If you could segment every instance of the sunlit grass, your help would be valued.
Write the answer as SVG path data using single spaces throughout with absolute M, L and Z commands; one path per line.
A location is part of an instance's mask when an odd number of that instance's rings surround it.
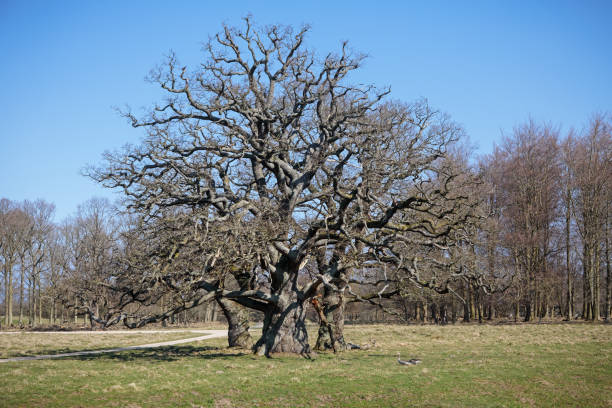
M 355 343 L 377 342 L 372 349 L 338 354 L 320 353 L 314 361 L 286 355 L 269 359 L 255 356 L 246 351 L 226 348 L 226 339 L 214 339 L 182 346 L 55 360 L 0 364 L 0 392 L 3 406 L 141 406 L 170 407 L 178 406 L 243 407 L 339 407 L 416 406 L 439 407 L 513 407 L 524 406 L 547 407 L 569 406 L 588 407 L 608 407 L 612 405 L 612 325 L 560 324 L 555 325 L 481 326 L 346 326 L 346 336 Z M 398 350 L 404 358 L 419 357 L 423 362 L 416 366 L 400 366 L 394 358 Z
M 8 334 L 0 334 L 0 358 L 41 355 L 42 354 L 56 354 L 76 351 L 104 349 L 161 342 L 199 336 L 204 335 L 183 331 L 171 331 L 164 333 L 135 333 L 93 332 L 83 331 L 72 333 L 19 332 Z

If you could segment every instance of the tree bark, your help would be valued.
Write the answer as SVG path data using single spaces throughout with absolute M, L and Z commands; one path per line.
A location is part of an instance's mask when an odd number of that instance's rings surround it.
M 437 305 L 435 302 L 432 302 L 430 306 L 430 311 L 432 322 L 432 323 L 437 324 L 439 324 L 438 310 Z
M 35 326 L 36 325 L 37 313 L 37 307 L 38 307 L 37 303 L 36 290 L 36 285 L 34 280 L 31 286 L 32 288 L 32 298 L 31 303 L 32 301 L 32 315 L 31 326 Z
M 483 322 L 483 306 L 482 297 L 480 293 L 478 288 L 476 293 L 478 293 L 477 298 L 477 305 L 478 321 L 481 325 Z
M 344 315 L 345 305 L 342 293 L 337 293 L 330 288 L 325 287 L 322 301 L 323 313 L 325 320 L 321 319 L 318 332 L 318 336 L 315 347 L 316 350 L 345 350 L 347 346 L 344 337 Z
M 265 308 L 262 335 L 253 348 L 254 352 L 259 355 L 269 356 L 273 353 L 293 353 L 310 357 L 311 351 L 308 341 L 308 335 L 305 323 L 306 312 L 304 302 L 297 287 L 297 270 L 293 280 L 282 282 L 274 293 L 279 297 L 275 304 L 270 304 Z
M 20 289 L 19 310 L 19 324 L 21 325 L 23 321 L 23 308 L 24 286 L 24 273 L 25 275 L 24 266 L 24 261 L 22 257 L 20 265 Z
M 78 312 L 77 307 L 78 301 L 79 300 L 75 299 L 74 310 L 74 323 L 77 324 L 78 322 Z
M 445 302 L 443 302 L 440 306 L 440 316 L 439 314 L 440 320 L 440 324 L 445 325 L 447 324 L 447 307 Z
M 590 303 L 589 290 L 588 291 L 590 278 L 589 275 L 590 270 L 589 266 L 588 245 L 586 242 L 583 245 L 583 300 L 582 318 L 585 320 L 589 320 L 589 316 L 588 311 Z
M 43 323 L 42 318 L 43 316 L 42 311 L 43 313 L 42 300 L 42 296 L 41 283 L 40 274 L 37 279 L 38 283 L 38 294 L 39 314 L 39 324 L 42 325 Z
M 211 322 L 216 322 L 217 320 L 217 303 L 212 301 L 210 306 L 211 308 Z
M 606 217 L 605 242 L 606 278 L 606 287 L 604 319 L 608 322 L 610 318 L 611 296 L 611 282 L 610 249 L 609 251 L 610 244 L 609 229 L 610 227 L 609 222 L 610 216 Z
M 570 260 L 570 236 L 571 214 L 571 191 L 568 183 L 566 191 L 566 220 L 565 227 L 566 261 L 567 287 L 567 311 L 566 320 L 570 321 L 573 317 L 574 312 L 573 303 L 573 283 L 571 271 Z
M 29 326 L 33 326 L 33 300 L 32 302 L 33 296 L 32 284 L 31 281 L 28 285 L 28 292 L 29 296 L 28 301 L 28 322 Z
M 4 315 L 5 325 L 9 326 L 8 325 L 8 275 L 8 270 L 4 270 L 4 287 L 5 291 L 4 302 Z M 5 267 L 6 269 L 6 265 L 4 265 Z
M 600 280 L 600 270 L 599 247 L 598 245 L 594 247 L 593 255 L 592 271 L 593 277 L 593 320 L 601 320 L 600 304 L 601 306 Z
M 594 309 L 594 272 L 595 268 L 593 264 L 594 262 L 594 258 L 593 256 L 594 250 L 592 246 L 589 246 L 588 256 L 589 258 L 588 266 L 589 268 L 588 290 L 589 296 L 588 306 L 589 316 L 588 320 L 595 320 Z
M 205 322 L 209 322 L 211 321 L 212 303 L 213 302 L 208 302 L 205 304 L 204 321 Z
M 12 305 L 13 301 L 13 283 L 12 285 L 13 278 L 12 271 L 13 265 L 9 263 L 6 268 L 6 273 L 8 278 L 7 281 L 6 291 L 7 293 L 5 298 L 6 308 L 6 316 L 5 320 L 7 327 L 12 326 L 13 320 L 13 309 Z
M 471 283 L 468 283 L 469 293 L 470 315 L 470 319 L 475 319 L 477 316 L 477 302 L 478 302 L 474 288 L 473 288 Z
M 525 303 L 525 311 L 524 322 L 528 322 L 532 320 L 532 306 L 528 299 Z
M 228 343 L 229 347 L 233 347 L 250 348 L 253 344 L 253 340 L 249 332 L 249 310 L 231 300 L 222 298 L 218 298 L 217 301 L 228 323 Z
M 467 322 L 466 323 L 470 322 L 471 312 L 471 295 L 470 291 L 469 286 L 464 283 L 462 284 L 463 288 L 463 294 L 465 301 L 463 304 L 463 322 Z
M 524 322 L 529 322 L 533 320 L 536 306 L 535 297 L 534 270 L 534 262 L 535 264 L 534 256 L 535 248 L 527 248 L 526 251 L 526 278 L 527 276 L 525 292 L 526 297 Z
M 520 311 L 520 305 L 518 299 L 515 304 L 515 311 L 514 318 L 514 322 L 517 323 L 519 317 Z
M 4 264 L 5 272 L 4 270 L 5 295 L 4 299 L 5 303 L 5 324 L 8 328 L 11 325 L 12 321 L 11 317 L 12 313 L 12 309 L 10 305 L 12 301 L 12 263 L 8 262 Z

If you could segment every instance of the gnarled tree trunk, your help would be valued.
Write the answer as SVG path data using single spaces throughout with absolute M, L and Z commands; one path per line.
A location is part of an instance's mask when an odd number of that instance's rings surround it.
M 322 313 L 324 318 L 320 322 L 317 341 L 315 347 L 316 350 L 335 350 L 333 351 L 345 350 L 347 347 L 344 337 L 344 313 L 345 305 L 342 292 L 335 291 L 330 288 L 325 287 L 322 302 Z
M 228 322 L 228 343 L 230 347 L 235 347 L 250 348 L 253 344 L 253 340 L 249 332 L 249 313 L 248 309 L 234 301 L 218 296 L 216 300 Z M 246 291 L 250 289 L 250 274 L 238 269 L 233 272 L 232 275 L 236 282 L 240 290 Z
M 253 345 L 253 340 L 249 332 L 249 310 L 231 300 L 222 298 L 218 298 L 217 301 L 228 323 L 228 341 L 229 347 L 234 347 L 249 348 Z
M 284 279 L 274 291 L 277 301 L 268 305 L 264 311 L 264 320 L 261 338 L 256 343 L 253 348 L 255 354 L 268 356 L 273 353 L 294 353 L 310 357 L 311 350 L 308 340 L 308 335 L 305 323 L 305 302 L 297 286 L 297 269 L 295 274 L 285 274 L 293 279 Z

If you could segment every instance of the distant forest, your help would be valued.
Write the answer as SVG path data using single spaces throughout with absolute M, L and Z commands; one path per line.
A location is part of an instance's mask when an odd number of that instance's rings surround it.
M 486 218 L 475 234 L 477 238 L 469 244 L 470 264 L 482 273 L 480 282 L 459 281 L 450 293 L 442 294 L 414 285 L 396 290 L 391 297 L 348 303 L 345 320 L 358 322 L 389 321 L 446 322 L 500 319 L 515 321 L 530 321 L 544 319 L 608 320 L 611 312 L 610 241 L 612 233 L 612 124 L 607 116 L 595 115 L 583 130 L 560 135 L 556 127 L 531 121 L 518 126 L 495 147 L 493 153 L 482 158 L 477 164 L 479 174 L 486 185 Z M 1 312 L 5 326 L 31 326 L 77 322 L 77 316 L 82 316 L 84 324 L 90 325 L 88 309 L 93 306 L 98 309 L 106 307 L 104 282 L 110 280 L 128 245 L 130 218 L 114 209 L 107 200 L 94 198 L 82 204 L 75 215 L 59 223 L 53 223 L 54 205 L 43 200 L 17 202 L 6 199 L 0 200 L 0 264 L 2 273 L 3 297 Z M 216 320 L 222 316 L 213 300 L 192 309 L 169 315 L 166 322 L 191 322 Z M 458 160 L 475 161 L 468 149 L 457 149 Z M 164 302 L 178 301 L 170 296 L 160 297 L 158 307 L 164 309 Z M 310 310 L 311 319 L 316 319 L 315 310 Z M 377 291 L 374 284 L 368 289 Z

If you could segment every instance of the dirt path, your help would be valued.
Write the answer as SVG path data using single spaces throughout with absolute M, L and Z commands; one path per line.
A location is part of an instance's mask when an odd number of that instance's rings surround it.
M 97 354 L 118 352 L 132 350 L 136 350 L 175 345 L 215 338 L 227 337 L 227 330 L 184 330 L 195 333 L 209 333 L 207 335 L 184 339 L 155 343 L 133 346 L 129 346 L 109 349 L 85 351 L 64 353 L 58 354 L 8 358 L 4 359 L 0 359 L 0 363 L 22 361 L 47 359 Z M 120 331 L 98 332 L 84 332 L 87 333 L 104 333 L 108 334 L 113 333 L 157 333 L 178 332 L 174 331 Z M 46 333 L 77 334 L 83 332 L 43 332 Z M 4 334 L 14 333 L 16 332 L 4 332 Z

